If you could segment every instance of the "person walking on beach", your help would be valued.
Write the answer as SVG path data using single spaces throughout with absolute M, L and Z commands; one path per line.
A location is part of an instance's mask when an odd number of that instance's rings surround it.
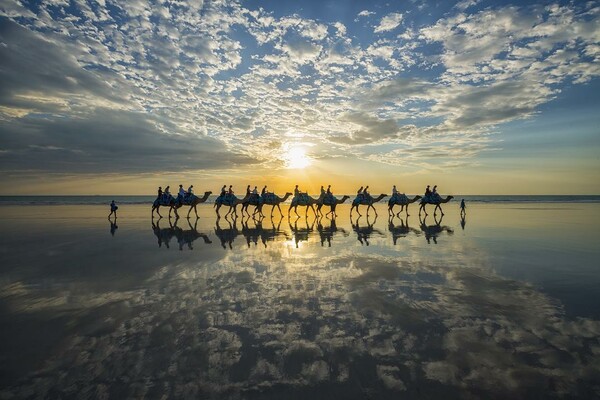
M 461 217 L 464 217 L 466 214 L 466 208 L 465 201 L 466 200 L 462 199 L 460 205 L 460 211 Z
M 111 211 L 108 217 L 110 220 L 110 217 L 114 214 L 116 220 L 117 216 L 117 212 L 118 206 L 116 205 L 114 200 L 112 200 L 111 204 L 110 202 L 110 207 Z

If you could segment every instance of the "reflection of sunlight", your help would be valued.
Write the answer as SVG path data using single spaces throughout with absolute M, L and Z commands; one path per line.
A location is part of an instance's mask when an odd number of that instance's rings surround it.
M 286 148 L 283 156 L 285 161 L 286 167 L 289 169 L 302 169 L 310 165 L 312 160 L 307 156 L 304 148 L 297 145 L 293 145 Z

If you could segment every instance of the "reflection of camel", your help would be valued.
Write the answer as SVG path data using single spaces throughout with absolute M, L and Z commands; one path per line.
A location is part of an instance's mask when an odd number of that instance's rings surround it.
M 356 223 L 351 222 L 353 230 L 356 232 L 358 241 L 363 245 L 365 244 L 369 247 L 369 239 L 374 232 L 380 235 L 384 234 L 380 231 L 373 228 L 373 227 L 377 220 L 377 214 L 373 222 L 374 223 L 370 223 L 367 214 L 367 220 L 366 218 L 367 226 L 362 228 L 359 224 L 361 217 L 359 216 L 356 221 Z
M 174 232 L 174 228 L 169 219 L 169 228 L 160 228 L 159 224 L 161 219 L 160 217 L 155 224 L 153 219 L 152 222 L 152 227 L 154 234 L 158 240 L 158 247 L 162 247 L 163 242 L 167 248 L 170 248 L 169 241 L 175 236 Z
M 322 223 L 323 218 L 319 217 L 317 220 L 317 230 L 320 236 L 321 246 L 324 246 L 324 243 L 327 242 L 329 247 L 331 247 L 331 241 L 333 237 L 338 231 L 346 236 L 349 234 L 342 228 L 337 228 L 335 217 L 331 219 L 329 227 L 324 227 Z
M 408 217 L 405 221 L 400 218 L 400 225 L 394 225 L 394 217 L 393 213 L 388 222 L 388 229 L 392 236 L 393 242 L 396 246 L 398 238 L 406 237 L 411 232 L 412 232 L 418 235 L 422 232 L 414 228 L 409 227 L 408 222 Z
M 173 224 L 169 218 L 169 228 L 160 228 L 159 224 L 160 222 L 160 217 L 156 222 L 156 224 L 152 221 L 152 226 L 154 233 L 158 240 L 159 248 L 164 243 L 167 248 L 169 248 L 170 240 L 174 237 L 176 238 L 179 245 L 179 249 L 182 250 L 185 244 L 191 250 L 193 250 L 192 244 L 197 238 L 202 238 L 205 244 L 213 243 L 206 234 L 197 232 L 197 224 L 198 220 L 197 218 L 193 227 L 188 219 L 189 230 L 184 230 L 176 225 L 180 219 L 176 218 Z
M 217 218 L 216 223 L 215 232 L 216 236 L 220 239 L 222 248 L 227 249 L 227 244 L 231 250 L 232 248 L 232 244 L 235 239 L 240 233 L 238 229 L 236 224 L 237 220 L 235 218 L 233 221 L 233 225 L 230 220 L 225 217 L 225 220 L 229 223 L 229 228 L 222 229 L 219 223 L 221 218 Z
M 294 222 L 293 227 L 290 221 L 289 223 L 288 221 L 290 229 L 293 233 L 295 245 L 297 249 L 299 246 L 299 242 L 304 241 L 308 241 L 310 233 L 314 231 L 314 225 L 315 219 L 309 226 L 307 218 L 306 221 L 306 227 L 298 227 L 297 223 L 300 218 L 299 216 Z
M 430 245 L 432 239 L 435 244 L 437 244 L 437 238 L 441 233 L 445 231 L 449 234 L 453 234 L 455 232 L 448 226 L 442 226 L 441 223 L 443 219 L 443 216 L 441 216 L 439 221 L 434 217 L 435 225 L 426 225 L 426 221 L 427 217 L 422 220 L 420 218 L 420 226 L 421 230 L 425 233 L 425 238 Z
M 371 197 L 373 196 L 361 194 L 359 195 L 353 200 L 352 205 L 350 212 L 350 216 L 352 217 L 352 212 L 355 207 L 359 215 L 363 215 L 359 213 L 359 205 L 367 205 L 367 215 L 371 207 L 377 216 L 377 213 L 373 205 L 375 203 L 387 196 L 386 194 L 381 194 L 376 198 Z
M 231 195 L 233 198 L 233 204 L 228 203 L 223 200 L 220 195 L 215 201 L 214 206 L 215 208 L 216 206 L 216 211 L 218 218 L 220 218 L 219 209 L 223 206 L 229 206 L 229 210 L 225 215 L 226 218 L 233 210 L 234 214 L 237 218 L 237 211 L 236 209 L 237 205 L 242 204 L 247 200 L 248 196 L 247 194 L 243 199 L 238 199 L 235 195 Z
M 262 222 L 263 218 L 253 219 L 255 226 L 254 228 L 248 227 L 249 217 L 245 222 L 242 218 L 242 233 L 246 239 L 249 248 L 252 242 L 257 245 L 259 238 L 266 249 L 268 241 L 274 241 L 277 236 L 284 235 L 285 237 L 285 233 L 281 232 L 280 229 L 281 221 L 284 219 L 281 215 L 276 228 L 272 218 L 271 220 L 272 228 L 268 229 L 263 228 Z
M 434 215 L 436 215 L 438 207 L 440 210 L 443 217 L 444 214 L 440 205 L 448 202 L 454 197 L 452 196 L 448 196 L 444 199 L 443 200 L 440 196 L 437 200 L 432 200 L 426 196 L 426 197 L 422 198 L 420 203 L 419 216 L 421 213 L 421 211 L 424 211 L 426 216 L 427 214 L 425 207 L 428 204 L 436 205 L 435 209 L 434 210 Z
M 338 215 L 335 213 L 336 205 L 344 203 L 348 198 L 349 200 L 349 196 L 345 195 L 341 198 L 343 199 L 338 199 L 332 196 L 334 201 L 332 204 L 326 204 L 323 199 L 318 200 L 317 203 L 317 211 L 320 215 L 322 206 L 330 206 L 330 211 L 324 215 L 333 214 L 334 217 Z
M 264 216 L 262 212 L 262 207 L 265 205 L 271 205 L 272 207 L 271 213 L 271 217 L 273 216 L 273 212 L 275 207 L 277 207 L 282 217 L 283 215 L 280 206 L 280 204 L 286 201 L 293 193 L 287 192 L 283 198 L 273 194 L 272 196 L 266 196 L 264 200 L 259 203 L 258 208 L 258 212 Z
M 302 195 L 293 197 L 292 201 L 288 210 L 288 220 L 290 217 L 292 207 L 297 216 L 300 216 L 297 212 L 297 207 L 300 206 L 307 207 L 306 216 L 308 216 L 308 207 L 311 208 L 316 218 L 316 212 L 313 206 L 317 204 L 317 200 L 306 194 L 302 194 Z
M 179 244 L 179 249 L 183 251 L 183 245 L 186 244 L 189 249 L 193 250 L 192 244 L 197 238 L 202 238 L 205 244 L 213 243 L 206 234 L 197 232 L 197 225 L 198 219 L 197 217 L 193 227 L 189 219 L 187 220 L 190 230 L 184 230 L 176 226 L 177 221 L 176 219 L 175 226 L 175 235 Z
M 169 213 L 169 217 L 172 209 L 175 211 L 175 215 L 178 217 L 177 209 L 183 206 L 190 206 L 187 216 L 188 219 L 193 208 L 195 212 L 196 217 L 198 217 L 197 208 L 196 210 L 197 205 L 206 202 L 209 196 L 212 192 L 207 190 L 201 198 L 192 194 L 192 198 L 191 201 L 184 203 L 177 202 L 170 208 Z
M 389 215 L 393 215 L 393 207 L 396 205 L 400 205 L 401 207 L 400 211 L 396 215 L 400 215 L 406 206 L 406 215 L 409 216 L 408 211 L 408 206 L 413 203 L 423 198 L 417 194 L 413 199 L 409 199 L 406 195 L 400 195 L 398 196 L 393 196 L 389 199 L 388 204 L 388 211 Z

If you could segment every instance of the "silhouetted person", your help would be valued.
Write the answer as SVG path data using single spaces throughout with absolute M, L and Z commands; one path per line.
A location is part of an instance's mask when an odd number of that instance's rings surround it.
M 114 200 L 112 200 L 111 204 L 110 202 L 110 207 L 111 211 L 107 218 L 111 219 L 109 218 L 114 214 L 116 221 L 117 216 L 117 212 L 118 206 L 116 205 Z
M 426 197 L 431 195 L 430 185 L 427 185 L 424 195 L 425 197 L 426 195 Z
M 358 189 L 357 194 L 358 195 L 360 195 L 363 191 L 363 186 L 362 186 Z
M 228 194 L 233 195 L 234 193 L 232 187 L 232 185 L 230 185 L 228 190 Z
M 246 197 L 249 197 L 251 193 L 250 185 L 247 186 Z
M 331 185 L 328 185 L 327 191 L 326 192 L 328 195 L 331 194 L 331 189 L 330 191 Z
M 157 197 L 159 201 L 162 199 L 163 191 L 162 192 L 162 187 L 159 187 L 158 189 L 157 196 L 159 197 Z
M 460 210 L 461 216 L 462 218 L 465 214 L 466 216 L 466 208 L 465 201 L 466 200 L 462 199 L 460 205 Z
M 264 196 L 267 191 L 267 187 L 266 185 L 262 188 L 261 192 L 261 196 Z
M 222 197 L 225 196 L 226 192 L 226 185 L 223 185 L 222 189 L 221 190 L 220 196 Z M 248 191 L 249 189 L 249 184 L 248 186 Z
M 299 195 L 299 190 L 298 185 L 296 185 L 294 191 L 294 195 L 297 196 Z

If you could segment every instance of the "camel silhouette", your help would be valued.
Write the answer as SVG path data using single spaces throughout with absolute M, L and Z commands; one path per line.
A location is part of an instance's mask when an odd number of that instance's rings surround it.
M 426 196 L 421 199 L 419 211 L 419 216 L 421 215 L 421 211 L 424 211 L 426 216 L 429 214 L 426 211 L 425 206 L 428 204 L 436 205 L 435 209 L 434 210 L 434 215 L 438 214 L 437 213 L 437 209 L 439 208 L 443 217 L 444 213 L 440 205 L 448 202 L 455 197 L 451 196 L 447 196 L 444 200 L 439 195 L 437 199 L 432 199 L 428 196 Z
M 337 205 L 340 204 L 344 203 L 348 198 L 349 200 L 349 196 L 345 195 L 341 198 L 343 199 L 338 199 L 332 196 L 333 198 L 333 202 L 329 203 L 325 202 L 324 199 L 319 199 L 317 202 L 317 213 L 321 214 L 321 210 L 322 206 L 330 206 L 330 211 L 324 215 L 333 214 L 334 216 L 338 216 L 337 215 L 335 211 Z
M 268 196 L 264 196 L 261 201 L 258 205 L 257 209 L 259 213 L 263 216 L 262 209 L 264 205 L 272 205 L 271 214 L 272 218 L 275 207 L 278 209 L 282 217 L 284 216 L 280 207 L 280 204 L 286 201 L 293 194 L 290 192 L 286 192 L 284 197 L 280 197 L 274 194 Z
M 418 195 L 411 199 L 409 199 L 405 194 L 399 194 L 395 196 L 393 195 L 388 201 L 388 214 L 393 216 L 393 207 L 396 205 L 402 206 L 401 207 L 400 211 L 395 215 L 400 216 L 400 215 L 406 206 L 406 216 L 409 216 L 408 211 L 408 206 L 413 203 L 421 199 L 422 197 Z
M 225 215 L 226 218 L 233 210 L 233 214 L 237 217 L 237 211 L 236 209 L 237 205 L 242 204 L 246 201 L 249 196 L 247 195 L 242 199 L 237 198 L 234 194 L 228 194 L 224 197 L 220 196 L 215 200 L 214 206 L 216 209 L 216 213 L 219 219 L 221 217 L 219 211 L 222 206 L 229 206 L 229 210 Z
M 308 208 L 309 206 L 315 215 L 317 215 L 313 205 L 317 205 L 317 200 L 306 194 L 302 194 L 293 198 L 288 211 L 288 220 L 290 217 L 291 211 L 293 207 L 295 213 L 299 218 L 299 214 L 297 212 L 297 207 L 300 206 L 307 207 L 306 216 L 308 216 Z
M 360 214 L 359 210 L 359 205 L 367 205 L 367 214 L 368 216 L 369 209 L 372 208 L 377 216 L 377 213 L 373 205 L 375 203 L 388 196 L 385 194 L 381 194 L 376 198 L 371 197 L 373 196 L 361 194 L 359 195 L 353 200 L 352 205 L 350 212 L 350 216 L 352 217 L 352 212 L 356 207 L 356 211 L 360 217 Z

